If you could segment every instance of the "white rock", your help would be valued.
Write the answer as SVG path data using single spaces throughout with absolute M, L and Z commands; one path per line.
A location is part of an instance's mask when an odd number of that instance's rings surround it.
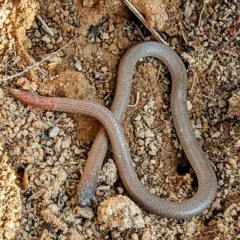
M 43 41 L 47 43 L 51 43 L 51 39 L 46 35 L 45 34 L 42 38 L 42 42 Z
M 153 125 L 154 120 L 154 116 L 150 115 L 144 115 L 143 118 L 144 121 L 148 127 L 151 127 L 152 123 Z
M 50 130 L 49 135 L 49 137 L 55 137 L 59 134 L 60 130 L 56 125 L 54 128 Z
M 135 134 L 137 138 L 143 138 L 141 139 L 145 138 L 145 132 L 143 128 L 139 128 L 139 127 L 135 130 Z
M 157 148 L 154 143 L 150 143 L 148 146 L 151 151 L 153 151 L 157 152 L 158 149 Z
M 132 201 L 127 197 L 126 196 L 118 195 L 117 197 L 113 197 L 100 203 L 98 210 L 98 219 L 110 228 L 110 230 L 117 228 L 121 231 L 131 228 L 143 228 L 145 224 L 141 214 L 141 211 L 139 207 Z
M 187 101 L 187 108 L 189 112 L 192 108 L 192 105 L 190 101 L 188 99 Z
M 215 138 L 218 138 L 221 134 L 222 133 L 218 131 L 214 133 L 210 136 L 212 137 Z
M 141 115 L 137 115 L 134 120 L 136 121 L 140 121 L 141 119 Z
M 85 218 L 90 219 L 94 217 L 94 215 L 93 210 L 89 207 L 88 206 L 83 208 L 79 207 L 81 206 L 76 206 L 74 210 L 75 213 L 77 217 L 80 217 L 81 216 Z
M 148 103 L 144 106 L 144 110 L 146 113 L 149 109 L 153 109 L 155 104 L 155 101 L 152 99 L 150 99 Z
M 58 172 L 56 177 L 59 183 L 62 184 L 65 182 L 68 176 L 67 173 L 62 169 L 64 168 L 60 168 Z
M 77 60 L 74 65 L 76 69 L 80 72 L 82 71 L 82 65 L 80 61 L 78 60 Z
M 102 39 L 105 40 L 109 39 L 109 34 L 107 33 L 102 33 Z
M 62 141 L 62 148 L 65 149 L 69 148 L 71 144 L 71 137 L 68 137 L 66 140 Z
M 236 143 L 235 145 L 236 147 L 240 147 L 240 138 Z
M 115 184 L 118 178 L 117 168 L 115 163 L 112 159 L 108 159 L 110 160 L 104 165 L 100 175 L 99 178 L 99 179 L 107 184 L 107 185 L 112 186 Z
M 157 154 L 157 152 L 155 151 L 150 151 L 148 152 L 149 156 L 156 156 Z
M 148 137 L 153 137 L 156 135 L 151 131 L 153 130 L 147 129 L 145 133 L 145 137 L 147 138 Z
M 226 107 L 227 103 L 226 105 L 226 101 L 225 101 L 221 99 L 221 100 L 218 101 L 218 105 L 221 109 L 222 108 Z
M 196 130 L 194 131 L 196 138 L 200 139 L 198 138 L 201 138 L 201 134 L 199 130 Z

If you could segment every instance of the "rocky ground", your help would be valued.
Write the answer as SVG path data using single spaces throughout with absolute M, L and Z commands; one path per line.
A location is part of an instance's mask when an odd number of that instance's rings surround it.
M 28 0 L 24 1 L 0 0 L 0 123 L 1 158 L 0 171 L 0 239 L 129 239 L 133 240 L 178 239 L 230 239 L 240 239 L 240 163 L 239 159 L 240 145 L 240 60 L 239 53 L 240 27 L 240 4 L 238 0 L 226 1 L 207 0 L 203 1 L 183 0 L 164 0 L 132 1 L 145 15 L 150 25 L 158 30 L 163 38 L 182 58 L 188 71 L 188 107 L 192 125 L 199 142 L 214 168 L 218 181 L 218 192 L 215 200 L 209 208 L 197 216 L 187 220 L 175 220 L 163 218 L 147 212 L 132 201 L 122 184 L 110 149 L 106 157 L 95 195 L 88 207 L 79 208 L 76 191 L 93 140 L 100 126 L 96 120 L 89 117 L 40 110 L 22 104 L 14 100 L 8 93 L 10 86 L 49 96 L 62 96 L 95 101 L 109 107 L 113 99 L 119 61 L 127 49 L 138 42 L 151 40 L 152 36 L 120 0 L 46 1 Z M 158 60 L 151 58 L 139 60 L 134 73 L 131 101 L 123 122 L 124 131 L 128 141 L 137 174 L 150 191 L 160 197 L 174 201 L 181 201 L 194 195 L 197 189 L 197 180 L 193 171 L 185 156 L 174 129 L 170 107 L 170 95 L 171 79 L 165 66 Z M 135 100 L 139 94 L 139 101 Z

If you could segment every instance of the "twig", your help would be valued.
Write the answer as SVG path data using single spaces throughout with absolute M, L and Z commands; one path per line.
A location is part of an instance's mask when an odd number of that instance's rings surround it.
M 165 77 L 165 74 L 168 72 L 164 72 L 162 75 L 161 70 L 161 66 L 158 70 L 157 74 L 157 78 L 158 80 L 160 75 L 162 80 L 163 79 L 168 82 L 170 81 Z
M 43 29 L 53 37 L 54 35 L 54 33 L 52 31 L 44 21 L 39 14 L 38 16 L 37 14 L 37 17 L 42 24 L 43 25 Z
M 130 2 L 128 1 L 130 0 L 123 0 L 124 2 L 127 6 L 136 16 L 144 25 L 153 35 L 157 40 L 163 43 L 168 46 L 169 45 L 160 35 L 156 30 L 150 27 L 149 26 L 147 22 L 143 16 L 135 6 Z
M 199 28 L 201 28 L 203 23 L 202 22 L 202 16 L 205 9 L 206 4 L 206 0 L 203 0 L 203 6 L 199 16 L 198 25 Z
M 215 67 L 217 63 L 217 62 L 215 59 L 212 64 L 212 65 L 208 71 L 206 75 L 210 75 L 215 68 Z
M 201 94 L 202 97 L 208 100 L 211 100 L 216 102 L 216 99 L 213 98 L 204 94 Z
M 193 93 L 192 92 L 196 82 L 196 75 L 194 74 L 193 78 L 193 82 L 191 88 L 189 92 Z
M 54 52 L 45 58 L 43 59 L 39 62 L 37 62 L 31 66 L 26 68 L 25 70 L 21 72 L 6 78 L 0 79 L 1 81 L 6 80 L 8 80 L 23 74 L 27 72 L 31 69 L 39 65 L 43 62 L 45 61 L 57 53 L 73 43 L 82 37 L 83 36 L 79 36 L 79 37 L 70 42 L 58 50 Z
M 182 28 L 181 33 L 182 31 L 182 36 L 186 44 L 188 45 L 188 41 L 185 33 Z
M 138 90 L 136 96 L 136 100 L 135 104 L 131 105 L 128 105 L 128 107 L 136 107 L 138 105 L 140 97 L 139 91 Z

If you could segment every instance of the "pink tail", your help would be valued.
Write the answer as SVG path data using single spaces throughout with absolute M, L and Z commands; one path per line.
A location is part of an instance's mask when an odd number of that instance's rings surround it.
M 30 93 L 29 92 L 17 89 L 11 89 L 10 92 L 12 96 L 21 102 L 25 104 L 30 105 L 34 107 L 46 110 L 55 110 L 56 108 L 54 97 L 45 97 Z

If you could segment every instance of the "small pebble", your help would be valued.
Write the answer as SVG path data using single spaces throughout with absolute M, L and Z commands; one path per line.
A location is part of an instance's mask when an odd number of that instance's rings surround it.
M 41 36 L 40 32 L 38 31 L 40 30 L 35 30 L 34 32 L 34 36 L 38 38 L 42 37 Z
M 102 35 L 102 39 L 105 40 L 109 39 L 109 34 L 107 33 L 103 33 Z
M 58 127 L 54 127 L 54 128 L 50 130 L 49 135 L 49 137 L 55 137 L 59 134 L 60 130 Z
M 45 34 L 42 38 L 42 42 L 43 41 L 47 43 L 50 43 L 51 41 L 51 39 L 46 35 Z
M 92 230 L 88 228 L 87 227 L 85 234 L 86 232 L 86 234 L 90 239 L 92 236 Z
M 141 238 L 141 240 L 150 240 L 151 239 L 151 235 L 149 231 L 147 230 L 145 230 Z
M 136 233 L 132 233 L 134 234 L 131 234 L 131 240 L 138 240 L 139 239 L 137 234 Z
M 47 42 L 46 47 L 51 50 L 52 48 L 53 50 L 53 44 L 52 43 L 48 43 Z
M 4 92 L 1 88 L 0 90 L 0 99 L 3 99 L 4 95 Z
M 188 99 L 187 101 L 187 108 L 189 112 L 192 108 L 192 105 L 190 101 Z
M 113 32 L 115 29 L 114 25 L 113 24 L 109 26 L 109 32 Z
M 219 100 L 218 103 L 218 107 L 222 108 L 226 107 L 226 101 L 222 100 Z
M 231 165 L 233 166 L 236 165 L 236 160 L 233 158 L 229 158 L 227 162 Z
M 137 115 L 134 120 L 136 121 L 140 121 L 141 119 L 141 115 Z

